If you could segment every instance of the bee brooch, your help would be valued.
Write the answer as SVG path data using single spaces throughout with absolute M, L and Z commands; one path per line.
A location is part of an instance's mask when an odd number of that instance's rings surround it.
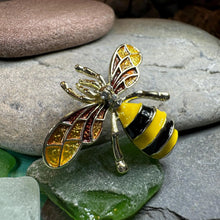
M 75 87 L 81 92 L 81 96 L 69 88 L 66 82 L 61 82 L 61 87 L 70 95 L 74 98 L 80 101 L 88 104 L 88 105 L 67 115 L 63 118 L 51 129 L 44 142 L 43 154 L 43 158 L 47 166 L 51 168 L 59 168 L 69 163 L 77 154 L 81 148 L 82 144 L 90 144 L 96 141 L 102 132 L 103 124 L 109 109 L 111 113 L 112 129 L 111 135 L 112 137 L 112 145 L 117 171 L 122 174 L 128 172 L 128 167 L 121 152 L 118 139 L 119 133 L 117 125 L 118 118 L 123 126 L 125 132 L 134 144 L 141 150 L 149 156 L 156 159 L 162 158 L 170 152 L 177 142 L 178 136 L 178 132 L 174 127 L 173 121 L 167 120 L 165 112 L 159 110 L 154 107 L 145 106 L 141 103 L 130 103 L 131 100 L 139 98 L 146 98 L 164 101 L 168 100 L 170 96 L 167 92 L 143 91 L 137 91 L 123 98 L 119 98 L 118 94 L 122 92 L 136 83 L 139 77 L 139 73 L 138 66 L 142 59 L 140 51 L 131 45 L 123 44 L 117 48 L 113 56 L 110 64 L 109 83 L 106 83 L 102 76 L 89 68 L 78 65 L 75 66 L 75 70 L 94 79 L 80 79 Z

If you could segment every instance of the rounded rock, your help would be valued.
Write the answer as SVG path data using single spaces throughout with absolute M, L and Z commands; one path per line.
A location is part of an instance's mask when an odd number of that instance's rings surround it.
M 60 1 L 56 0 L 51 1 L 41 0 L 36 1 L 32 0 L 19 0 L 15 1 L 5 1 L 0 3 L 0 57 L 21 57 L 41 54 L 69 48 L 87 43 L 95 40 L 105 35 L 111 28 L 114 22 L 114 12 L 109 6 L 103 3 L 89 0 L 72 0 L 74 1 L 64 0 Z
M 75 84 L 81 78 L 90 78 L 74 71 L 74 64 L 80 64 L 86 66 L 101 74 L 106 80 L 108 76 L 109 63 L 116 47 L 123 43 L 128 43 L 139 49 L 143 55 L 143 60 L 139 67 L 140 73 L 140 80 L 132 87 L 119 96 L 122 97 L 138 90 L 165 91 L 170 92 L 170 100 L 165 102 L 152 102 L 148 100 L 139 100 L 149 106 L 154 105 L 167 112 L 168 117 L 173 119 L 178 130 L 185 130 L 218 122 L 220 118 L 220 92 L 219 88 L 220 82 L 220 53 L 219 40 L 201 29 L 175 21 L 152 19 L 122 19 L 117 21 L 112 31 L 105 37 L 88 45 L 29 59 L 15 60 L 9 62 L 0 60 L 1 75 L 0 100 L 0 145 L 7 149 L 31 155 L 41 155 L 44 140 L 51 127 L 69 112 L 82 108 L 85 104 L 73 99 L 60 88 L 60 82 L 65 81 L 76 91 Z M 110 117 L 104 121 L 104 128 L 100 138 L 101 141 L 111 140 L 111 130 Z M 124 134 L 121 128 L 120 135 Z

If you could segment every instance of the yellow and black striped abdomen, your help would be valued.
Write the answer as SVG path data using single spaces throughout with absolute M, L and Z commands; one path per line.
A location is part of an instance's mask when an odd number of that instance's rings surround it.
M 174 127 L 173 121 L 168 121 L 166 117 L 166 113 L 159 110 L 153 107 L 148 107 L 141 104 L 123 102 L 121 106 L 117 109 L 117 113 L 124 128 L 127 134 L 131 139 L 136 146 L 147 154 L 152 158 L 159 159 L 163 157 L 169 153 L 175 145 L 177 141 L 178 137 L 178 131 Z

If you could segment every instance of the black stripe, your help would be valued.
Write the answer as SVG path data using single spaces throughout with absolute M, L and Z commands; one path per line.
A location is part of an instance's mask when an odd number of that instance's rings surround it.
M 143 133 L 143 132 L 146 128 L 154 115 L 155 109 L 150 107 L 147 107 L 142 105 L 142 107 L 141 109 L 134 119 L 125 129 L 128 135 L 133 139 Z
M 165 125 L 161 130 L 159 134 L 150 145 L 146 147 L 146 148 L 142 150 L 149 155 L 151 155 L 158 152 L 163 146 L 170 137 L 172 135 L 173 131 L 174 124 L 173 121 L 170 121 L 165 124 Z

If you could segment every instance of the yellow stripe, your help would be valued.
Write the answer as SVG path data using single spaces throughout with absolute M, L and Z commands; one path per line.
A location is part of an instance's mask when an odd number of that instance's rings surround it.
M 166 113 L 161 111 L 157 109 L 156 112 L 155 117 L 154 117 L 152 122 L 151 123 L 146 129 L 143 133 L 133 140 L 133 142 L 138 148 L 142 150 L 143 149 L 153 141 L 158 134 L 159 132 L 163 127 L 166 121 Z
M 171 137 L 167 143 L 165 145 L 159 152 L 152 155 L 151 156 L 151 157 L 156 159 L 160 159 L 164 157 L 166 155 L 172 150 L 176 143 L 178 138 L 178 131 L 175 129 Z
M 117 113 L 124 128 L 126 128 L 134 119 L 138 113 L 142 105 L 141 103 L 129 103 L 123 102 L 119 107 L 117 110 Z

